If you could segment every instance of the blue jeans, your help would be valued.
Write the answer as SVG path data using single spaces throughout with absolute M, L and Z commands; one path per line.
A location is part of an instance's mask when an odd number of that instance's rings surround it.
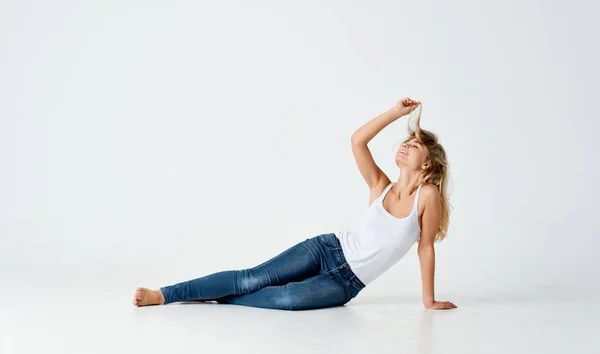
M 345 258 L 338 239 L 334 233 L 327 233 L 310 238 L 293 246 L 271 259 L 255 267 L 247 269 L 222 271 L 192 280 L 160 288 L 166 303 L 196 300 L 214 300 L 220 303 L 284 310 L 305 310 L 344 305 L 357 295 L 366 286 L 352 271 Z

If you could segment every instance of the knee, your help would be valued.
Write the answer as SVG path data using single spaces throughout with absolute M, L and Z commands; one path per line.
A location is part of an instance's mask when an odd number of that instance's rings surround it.
M 237 272 L 237 284 L 239 288 L 238 293 L 242 294 L 246 294 L 252 292 L 253 288 L 254 288 L 256 283 L 256 279 L 252 277 L 252 274 L 246 269 L 244 269 Z
M 282 310 L 291 311 L 297 311 L 310 309 L 314 307 L 314 302 L 312 297 L 307 295 L 300 291 L 292 284 L 285 284 L 279 287 L 279 291 L 277 295 L 273 300 L 275 307 Z
M 247 294 L 259 290 L 261 287 L 261 283 L 260 279 L 257 275 L 256 272 L 251 269 L 244 269 L 237 272 L 238 277 L 237 281 L 239 289 L 239 293 L 243 294 Z
M 296 305 L 296 299 L 292 296 L 290 292 L 284 289 L 280 293 L 274 300 L 274 306 L 279 309 L 289 311 L 294 311 L 299 309 Z

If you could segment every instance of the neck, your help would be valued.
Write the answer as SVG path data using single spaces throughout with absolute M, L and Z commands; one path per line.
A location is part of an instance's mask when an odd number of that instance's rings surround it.
M 420 174 L 415 171 L 410 170 L 406 169 L 400 169 L 400 175 L 396 183 L 392 189 L 395 189 L 394 194 L 399 195 L 400 198 L 410 195 L 414 189 L 418 187 L 417 183 L 420 176 Z

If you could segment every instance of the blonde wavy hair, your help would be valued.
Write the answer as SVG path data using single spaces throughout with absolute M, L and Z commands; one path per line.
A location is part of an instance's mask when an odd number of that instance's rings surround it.
M 434 242 L 439 242 L 445 239 L 448 230 L 450 214 L 453 208 L 448 199 L 448 162 L 445 150 L 439 142 L 436 134 L 421 128 L 420 123 L 422 105 L 420 102 L 418 106 L 418 114 L 414 120 L 413 114 L 417 109 L 413 110 L 409 116 L 408 123 L 408 136 L 402 143 L 408 142 L 415 137 L 421 145 L 426 146 L 427 158 L 431 163 L 427 170 L 422 173 L 417 182 L 417 185 L 424 182 L 433 185 L 438 189 L 441 199 L 441 208 L 442 212 L 440 225 L 435 236 Z

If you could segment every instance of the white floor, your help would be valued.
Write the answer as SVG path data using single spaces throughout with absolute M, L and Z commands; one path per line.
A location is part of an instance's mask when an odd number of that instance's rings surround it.
M 9 286 L 3 287 L 0 299 L 0 354 L 25 353 L 270 353 L 503 353 L 600 353 L 600 341 L 597 336 L 600 311 L 597 301 L 562 298 L 558 292 L 535 294 L 518 289 L 508 289 L 502 293 L 482 295 L 475 289 L 465 289 L 450 299 L 460 307 L 447 311 L 435 311 L 423 309 L 417 295 L 380 294 L 365 291 L 343 307 L 318 310 L 290 312 L 211 303 L 183 303 L 137 308 L 130 303 L 135 286 L 146 284 L 129 284 L 125 281 L 114 281 L 111 287 L 93 285 L 93 278 L 76 285 L 39 278 L 35 287 L 29 277 L 26 281 L 11 280 Z

